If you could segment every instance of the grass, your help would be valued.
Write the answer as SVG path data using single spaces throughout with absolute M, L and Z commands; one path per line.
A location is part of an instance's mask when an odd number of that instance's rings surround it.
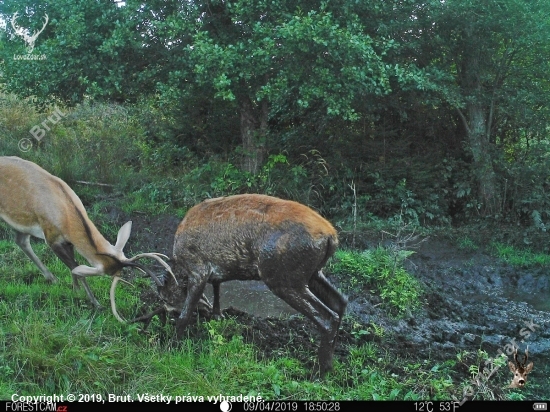
M 276 358 L 260 359 L 255 346 L 244 342 L 238 331 L 243 327 L 231 319 L 201 323 L 197 328 L 206 330 L 200 337 L 189 335 L 179 342 L 172 341 L 173 327 L 154 320 L 147 335 L 140 333 L 137 326 L 118 323 L 108 309 L 95 311 L 88 302 L 84 291 L 72 291 L 69 271 L 41 241 L 32 243 L 35 251 L 60 281 L 56 284 L 48 284 L 38 270 L 11 240 L 0 240 L 0 399 L 9 399 L 14 392 L 23 395 L 63 393 L 99 394 L 105 398 L 108 394 L 125 395 L 149 394 L 210 396 L 225 395 L 260 395 L 265 399 L 423 399 L 427 397 L 447 399 L 452 392 L 452 382 L 445 386 L 451 372 L 448 366 L 426 373 L 419 380 L 417 367 L 412 373 L 407 361 L 398 359 L 373 342 L 351 345 L 345 349 L 349 354 L 343 362 L 335 361 L 334 370 L 324 381 L 311 380 L 311 370 L 289 354 L 283 352 Z M 117 305 L 123 314 L 136 313 L 140 306 L 139 290 L 149 287 L 147 279 L 137 281 L 137 290 L 124 286 L 117 290 Z M 90 286 L 99 300 L 106 306 L 110 277 L 89 278 Z M 383 329 L 375 324 L 357 325 L 356 332 L 359 343 L 362 329 L 374 330 L 381 339 L 386 337 Z
M 344 279 L 348 290 L 366 290 L 370 289 L 373 294 L 380 296 L 389 311 L 394 314 L 399 316 L 415 310 L 421 307 L 422 288 L 420 283 L 403 268 L 404 261 L 412 252 L 402 250 L 398 251 L 385 248 L 380 246 L 375 249 L 363 251 L 337 250 L 329 266 L 330 270 Z
M 479 247 L 476 242 L 471 239 L 470 237 L 466 236 L 461 236 L 463 237 L 459 237 L 456 241 L 457 247 L 461 250 L 467 252 L 472 252 L 476 251 L 480 248 Z
M 550 264 L 550 255 L 543 253 L 539 253 L 533 252 L 527 249 L 519 249 L 513 246 L 512 246 L 497 242 L 492 242 L 490 248 L 493 255 L 514 266 L 523 268 L 538 267 L 548 267 Z

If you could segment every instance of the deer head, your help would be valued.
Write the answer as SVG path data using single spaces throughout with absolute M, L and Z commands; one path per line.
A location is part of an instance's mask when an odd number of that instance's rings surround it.
M 519 362 L 517 354 L 517 347 L 514 352 L 514 357 L 515 365 L 513 362 L 509 362 L 508 365 L 510 370 L 514 375 L 513 379 L 508 388 L 523 388 L 525 385 L 527 376 L 533 368 L 533 362 L 529 363 L 526 367 L 526 363 L 528 359 L 528 348 L 526 349 L 524 358 L 523 362 Z
M 27 256 L 31 259 L 50 282 L 57 282 L 56 278 L 47 268 L 33 251 L 30 241 L 31 236 L 45 240 L 52 250 L 71 271 L 75 290 L 82 284 L 91 303 L 97 307 L 101 307 L 88 285 L 86 278 L 90 276 L 112 276 L 119 278 L 124 267 L 136 268 L 151 277 L 159 287 L 163 284 L 155 274 L 136 261 L 145 258 L 154 259 L 170 274 L 172 269 L 165 261 L 168 257 L 159 253 L 142 253 L 130 258 L 126 257 L 123 250 L 131 234 L 132 223 L 128 222 L 119 229 L 115 246 L 108 242 L 89 218 L 81 201 L 76 194 L 65 182 L 33 163 L 16 157 L 0 157 L 0 218 L 15 230 L 16 236 L 15 241 Z M 88 265 L 76 263 L 74 249 L 88 261 Z M 114 315 L 120 320 L 115 310 Z
M 11 20 L 11 24 L 14 30 L 17 35 L 23 38 L 27 45 L 29 54 L 33 53 L 35 42 L 38 36 L 45 28 L 49 20 L 47 13 L 45 15 L 43 27 L 39 30 L 35 31 L 33 35 L 28 35 L 27 29 L 17 26 L 16 23 L 18 13 L 16 12 L 13 16 Z

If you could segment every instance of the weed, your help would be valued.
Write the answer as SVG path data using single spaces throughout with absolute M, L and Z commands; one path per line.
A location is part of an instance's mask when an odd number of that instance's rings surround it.
M 335 254 L 328 268 L 346 282 L 349 290 L 355 290 L 359 287 L 364 290 L 370 288 L 376 294 L 380 296 L 382 300 L 394 314 L 401 315 L 419 308 L 421 304 L 422 287 L 418 281 L 403 268 L 403 261 L 414 252 L 404 250 L 392 252 L 381 246 L 374 249 L 361 252 L 338 250 Z
M 478 245 L 472 240 L 472 239 L 467 236 L 463 236 L 465 237 L 460 237 L 457 241 L 457 247 L 461 250 L 468 252 L 473 252 L 479 249 Z
M 486 351 L 480 349 L 475 352 L 464 351 L 457 354 L 457 359 L 459 363 L 466 367 L 470 375 L 470 379 L 461 384 L 462 390 L 461 394 L 467 395 L 470 400 L 487 400 L 506 399 L 502 391 L 498 386 L 498 381 L 497 374 L 499 369 L 503 370 L 507 369 L 507 356 L 502 354 L 495 358 L 491 358 Z

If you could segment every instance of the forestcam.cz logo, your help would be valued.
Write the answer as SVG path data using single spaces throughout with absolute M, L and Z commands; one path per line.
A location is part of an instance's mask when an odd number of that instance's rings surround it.
M 27 45 L 27 55 L 14 55 L 14 60 L 45 60 L 46 58 L 45 54 L 39 55 L 32 54 L 34 49 L 36 40 L 45 28 L 49 20 L 48 16 L 49 15 L 45 14 L 44 19 L 44 24 L 40 30 L 36 30 L 31 36 L 30 34 L 30 30 L 24 28 L 17 25 L 16 21 L 18 17 L 17 11 L 13 16 L 11 20 L 11 26 L 13 27 L 15 35 L 19 36 L 24 40 Z

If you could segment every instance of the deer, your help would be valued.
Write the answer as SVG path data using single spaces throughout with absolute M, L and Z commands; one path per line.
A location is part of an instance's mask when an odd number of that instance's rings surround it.
M 324 276 L 322 269 L 335 251 L 338 244 L 337 233 L 333 226 L 316 212 L 304 205 L 296 202 L 258 194 L 244 194 L 207 200 L 191 208 L 178 226 L 174 239 L 172 266 L 175 277 L 166 277 L 157 289 L 167 312 L 180 314 L 176 321 L 176 338 L 180 339 L 189 323 L 194 310 L 201 301 L 206 283 L 212 283 L 214 295 L 212 312 L 215 317 L 220 317 L 220 284 L 232 280 L 261 280 L 277 296 L 314 323 L 320 331 L 320 345 L 318 351 L 319 373 L 322 378 L 331 369 L 336 338 L 348 301 Z M 162 308 L 135 320 L 144 321 L 161 312 Z
M 30 241 L 31 236 L 44 240 L 55 254 L 71 271 L 74 289 L 79 289 L 81 283 L 92 305 L 98 309 L 102 307 L 92 292 L 86 280 L 88 276 L 110 275 L 120 279 L 122 270 L 126 267 L 135 268 L 149 276 L 161 287 L 161 281 L 154 273 L 136 261 L 142 258 L 150 258 L 159 262 L 173 276 L 170 266 L 165 261 L 168 257 L 159 253 L 143 253 L 127 259 L 123 251 L 131 233 L 132 221 L 127 222 L 119 229 L 115 245 L 110 244 L 103 236 L 89 218 L 79 197 L 65 182 L 34 163 L 17 157 L 1 156 L 0 161 L 0 216 L 15 232 L 15 242 L 40 270 L 47 281 L 54 283 L 59 282 L 33 251 Z M 74 256 L 74 249 L 87 260 L 90 266 L 78 264 Z M 111 307 L 115 309 L 115 302 L 111 299 Z M 116 318 L 118 313 L 113 309 Z
M 533 368 L 534 365 L 532 361 L 527 365 L 526 365 L 528 358 L 528 348 L 526 349 L 524 359 L 523 357 L 523 362 L 518 362 L 517 346 L 514 352 L 514 359 L 515 363 L 510 361 L 508 363 L 509 369 L 514 375 L 512 381 L 508 387 L 511 388 L 523 388 L 526 383 L 527 376 Z
M 16 12 L 12 17 L 11 24 L 15 32 L 18 36 L 22 37 L 27 44 L 28 48 L 28 52 L 30 55 L 33 51 L 35 42 L 38 36 L 45 28 L 49 20 L 48 16 L 49 15 L 45 14 L 43 27 L 39 30 L 35 31 L 32 36 L 28 35 L 26 29 L 17 26 L 16 23 L 18 13 Z

